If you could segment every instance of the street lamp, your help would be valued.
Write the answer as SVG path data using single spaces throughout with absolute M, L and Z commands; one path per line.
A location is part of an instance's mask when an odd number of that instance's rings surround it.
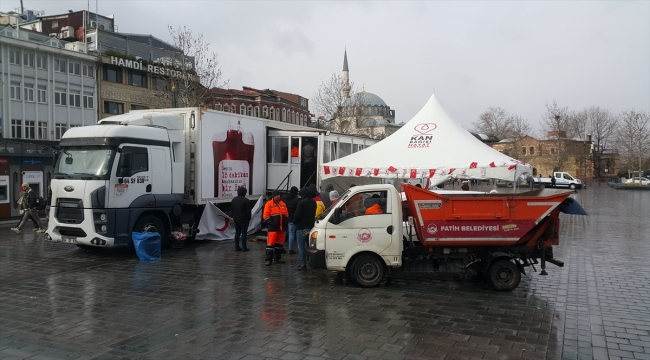
M 177 89 L 174 83 L 172 81 L 171 92 L 172 108 L 176 108 L 178 107 L 177 100 Z

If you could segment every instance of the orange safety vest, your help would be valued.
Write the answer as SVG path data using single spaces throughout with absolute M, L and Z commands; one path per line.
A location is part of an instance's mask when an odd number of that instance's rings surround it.
M 374 204 L 366 209 L 365 213 L 366 215 L 375 214 L 383 214 L 383 212 L 380 205 L 378 204 Z
M 263 212 L 263 218 L 267 223 L 268 231 L 285 231 L 285 223 L 287 223 L 288 211 L 284 202 L 280 200 L 277 204 L 271 199 L 265 204 Z

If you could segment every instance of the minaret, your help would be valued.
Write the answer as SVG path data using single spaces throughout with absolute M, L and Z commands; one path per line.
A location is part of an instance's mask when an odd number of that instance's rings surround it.
M 344 98 L 344 99 L 348 99 L 350 97 L 350 93 L 351 89 L 349 81 L 349 72 L 347 58 L 347 52 L 345 48 L 344 54 L 343 75 L 343 79 L 342 94 Z

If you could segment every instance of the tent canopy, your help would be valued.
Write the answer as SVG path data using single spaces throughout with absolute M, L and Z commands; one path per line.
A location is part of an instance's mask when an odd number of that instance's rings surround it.
M 423 108 L 408 122 L 392 135 L 366 149 L 322 165 L 319 170 L 322 180 L 338 176 L 381 178 L 430 178 L 432 183 L 440 183 L 450 178 L 485 179 L 494 179 L 514 181 L 524 174 L 532 174 L 532 167 L 497 151 L 479 140 L 452 119 L 445 111 L 433 94 Z

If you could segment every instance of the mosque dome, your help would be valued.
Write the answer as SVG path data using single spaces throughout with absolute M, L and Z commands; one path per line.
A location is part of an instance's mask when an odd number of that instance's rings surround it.
M 363 91 L 353 95 L 344 102 L 342 106 L 387 106 L 387 104 L 378 96 L 372 93 Z

